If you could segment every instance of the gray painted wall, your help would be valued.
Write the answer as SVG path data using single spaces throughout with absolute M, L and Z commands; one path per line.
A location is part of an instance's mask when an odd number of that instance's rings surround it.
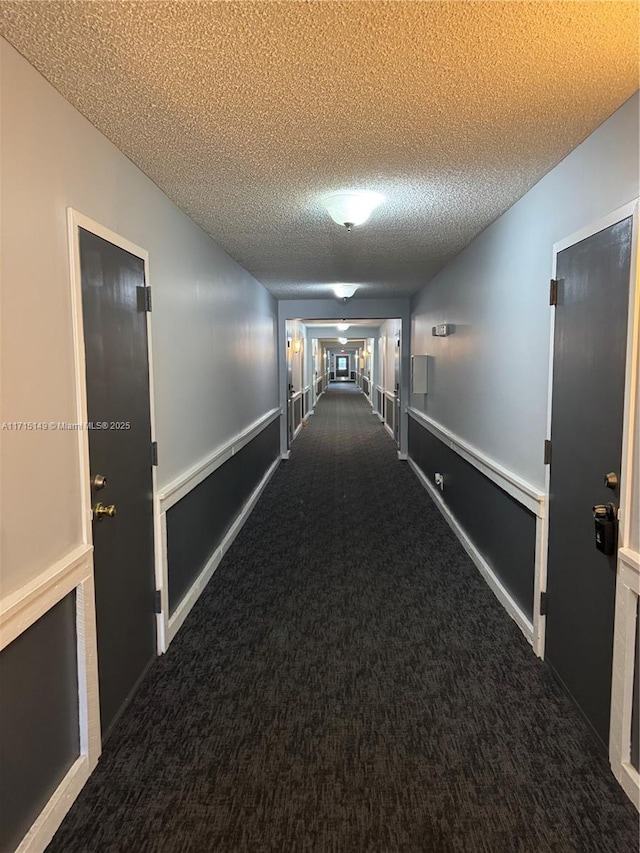
M 150 281 L 154 294 L 152 321 L 160 486 L 166 484 L 277 405 L 276 302 L 266 290 L 224 252 L 115 147 L 54 90 L 12 47 L 0 38 L 2 112 L 2 155 L 3 421 L 76 421 L 66 208 L 71 206 L 150 252 Z M 19 589 L 80 542 L 79 471 L 75 432 L 4 433 L 2 437 L 3 492 L 2 595 Z M 56 496 L 57 512 L 41 514 L 34 536 L 33 499 L 37 493 Z
M 638 98 L 636 94 L 440 272 L 412 301 L 412 353 L 433 355 L 426 405 L 421 397 L 414 398 L 413 404 L 474 446 L 539 488 L 544 487 L 543 444 L 546 435 L 550 305 L 547 292 L 552 269 L 552 245 L 638 196 L 639 189 Z M 432 338 L 431 326 L 441 323 L 455 324 L 455 333 L 447 338 Z

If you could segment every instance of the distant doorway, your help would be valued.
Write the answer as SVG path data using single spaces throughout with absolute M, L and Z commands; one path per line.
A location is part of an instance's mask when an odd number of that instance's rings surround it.
M 336 379 L 349 379 L 349 355 L 337 355 L 336 358 Z

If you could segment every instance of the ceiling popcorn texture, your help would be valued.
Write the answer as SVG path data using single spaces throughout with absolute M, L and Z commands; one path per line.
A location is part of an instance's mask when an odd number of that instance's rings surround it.
M 75 2 L 0 2 L 0 32 L 75 106 L 241 264 L 277 296 L 287 298 L 329 296 L 328 282 L 360 282 L 358 297 L 403 296 L 414 292 L 637 90 L 639 6 L 634 2 L 378 2 L 374 0 L 339 2 Z M 380 191 L 387 199 L 364 226 L 349 233 L 334 224 L 318 200 L 323 193 L 352 188 Z

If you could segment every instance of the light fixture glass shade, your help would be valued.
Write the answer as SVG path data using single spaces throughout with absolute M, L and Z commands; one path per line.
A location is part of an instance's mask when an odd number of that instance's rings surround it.
M 333 290 L 337 298 L 347 299 L 352 297 L 357 289 L 359 285 L 348 284 L 344 284 L 343 283 L 339 284 L 333 285 Z
M 327 194 L 321 197 L 320 201 L 327 210 L 332 218 L 337 224 L 347 226 L 352 225 L 356 226 L 365 223 L 375 208 L 379 206 L 384 200 L 384 196 L 380 193 L 369 191 L 352 191 L 348 192 L 339 192 Z
M 348 341 L 348 339 L 343 337 L 339 337 L 341 338 L 338 338 L 339 343 L 343 345 L 347 343 Z
M 336 326 L 337 330 L 342 332 L 346 331 L 350 328 L 350 324 L 346 323 L 338 323 L 340 324 L 336 324 Z

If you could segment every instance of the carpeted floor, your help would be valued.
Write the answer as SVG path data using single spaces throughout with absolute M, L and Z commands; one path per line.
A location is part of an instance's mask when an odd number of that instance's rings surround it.
M 545 853 L 551 851 L 637 853 L 637 814 L 618 786 L 584 723 L 493 596 L 406 463 L 397 462 L 394 444 L 353 385 L 329 390 L 293 446 L 290 461 L 283 463 L 167 654 L 157 661 L 107 744 L 101 762 L 51 844 L 49 852 L 96 851 L 252 851 L 332 853 L 414 851 L 477 853 Z

